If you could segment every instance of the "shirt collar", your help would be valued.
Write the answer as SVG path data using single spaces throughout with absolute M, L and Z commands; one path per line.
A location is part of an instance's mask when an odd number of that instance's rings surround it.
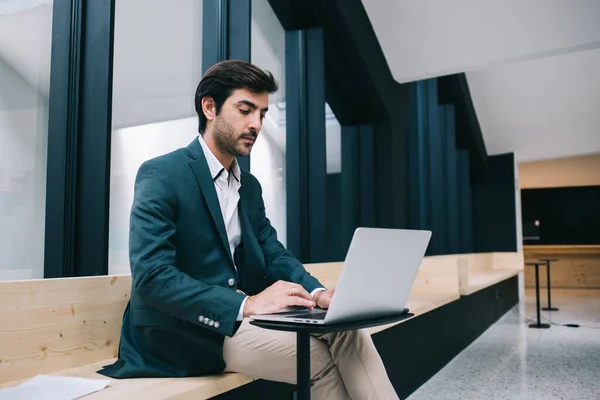
M 198 140 L 201 146 L 208 164 L 212 179 L 215 181 L 221 175 L 225 172 L 225 168 L 223 166 L 220 162 L 212 152 L 206 143 L 203 139 L 202 135 L 198 135 Z M 237 182 L 240 182 L 241 178 L 241 171 L 236 158 L 235 157 L 231 167 L 230 172 Z

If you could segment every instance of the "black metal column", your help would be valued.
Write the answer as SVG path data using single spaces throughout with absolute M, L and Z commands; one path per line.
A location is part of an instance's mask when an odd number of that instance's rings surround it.
M 251 0 L 203 0 L 203 46 L 202 57 L 203 71 L 220 61 L 231 59 L 250 61 L 251 53 Z M 250 170 L 250 157 L 238 157 L 238 162 L 241 167 Z
M 320 262 L 327 258 L 326 217 L 326 153 L 323 33 L 321 28 L 311 28 L 306 30 L 286 31 L 286 79 L 287 101 L 286 110 L 287 128 L 286 137 L 287 205 L 288 247 L 302 262 Z
M 45 251 L 45 277 L 78 276 L 108 274 L 108 238 L 112 101 L 112 70 L 114 27 L 114 0 L 99 2 L 75 0 L 71 2 L 55 2 L 53 6 L 53 36 L 49 108 L 48 152 Z

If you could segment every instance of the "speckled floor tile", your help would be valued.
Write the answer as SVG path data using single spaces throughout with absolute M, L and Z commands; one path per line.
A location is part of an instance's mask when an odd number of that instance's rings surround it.
M 510 311 L 437 374 L 410 396 L 407 400 L 477 400 L 482 399 L 505 400 L 552 400 L 556 399 L 583 400 L 600 400 L 600 290 L 552 290 L 552 305 L 559 308 L 558 312 L 542 311 L 542 321 L 553 324 L 550 329 L 529 329 L 527 320 L 535 318 L 535 292 L 527 290 L 526 305 L 521 304 Z M 542 306 L 546 305 L 546 292 L 541 291 Z M 580 328 L 564 327 L 568 323 L 581 324 Z

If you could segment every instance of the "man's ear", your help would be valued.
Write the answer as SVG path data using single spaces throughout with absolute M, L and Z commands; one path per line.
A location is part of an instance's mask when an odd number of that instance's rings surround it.
M 211 97 L 203 97 L 201 101 L 202 109 L 203 112 L 206 118 L 206 119 L 211 121 L 214 120 L 216 113 L 216 105 L 213 98 Z

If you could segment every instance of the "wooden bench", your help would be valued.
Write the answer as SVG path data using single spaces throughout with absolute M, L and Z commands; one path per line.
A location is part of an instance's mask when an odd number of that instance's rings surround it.
M 130 295 L 131 279 L 129 275 L 0 282 L 0 388 L 16 385 L 38 374 L 104 379 L 108 378 L 96 373 L 102 366 L 114 362 L 117 353 L 123 311 Z M 91 400 L 131 398 L 142 397 L 146 400 L 179 399 L 203 399 L 215 396 L 251 382 L 255 379 L 242 374 L 228 373 L 213 376 L 190 378 L 146 378 L 119 380 L 112 379 L 108 388 L 85 397 Z M 456 259 L 428 257 L 423 261 L 409 298 L 408 306 L 416 317 L 459 298 L 458 263 Z M 305 267 L 326 286 L 332 286 L 336 283 L 342 268 L 342 263 L 310 264 Z M 373 334 L 396 324 L 371 329 Z
M 467 254 L 441 257 L 457 257 L 459 260 L 459 283 L 461 295 L 469 295 L 476 292 L 491 286 L 517 275 L 523 271 L 524 265 L 523 253 L 517 252 L 494 252 L 488 253 Z

